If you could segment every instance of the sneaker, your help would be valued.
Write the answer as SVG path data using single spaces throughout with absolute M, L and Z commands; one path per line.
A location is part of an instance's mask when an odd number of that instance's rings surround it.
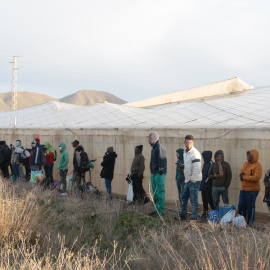
M 186 215 L 180 215 L 180 219 L 183 221 L 186 221 L 187 219 Z
M 156 216 L 157 214 L 157 212 L 155 211 L 153 211 L 147 214 L 150 216 Z
M 61 192 L 60 194 L 61 196 L 65 196 L 68 195 L 67 192 Z
M 202 216 L 201 214 L 201 219 L 207 219 L 208 217 L 208 216 L 207 212 L 203 212 Z

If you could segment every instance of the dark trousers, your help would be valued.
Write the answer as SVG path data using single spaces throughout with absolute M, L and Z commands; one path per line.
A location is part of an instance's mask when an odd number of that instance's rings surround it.
M 68 170 L 60 170 L 60 174 L 62 186 L 63 188 L 63 192 L 66 192 L 66 184 L 67 186 L 66 182 L 66 178 Z
M 256 199 L 258 195 L 259 191 L 245 191 L 241 190 L 240 192 L 239 199 L 238 210 L 239 214 L 245 217 L 246 219 L 246 214 L 248 214 L 248 218 L 247 223 L 248 225 L 252 225 L 254 220 L 255 208 Z
M 208 190 L 206 191 L 201 191 L 202 198 L 203 204 L 203 210 L 204 212 L 208 212 L 208 206 L 209 204 L 212 210 L 214 209 L 212 194 L 212 190 Z
M 30 164 L 24 164 L 25 170 L 25 180 L 29 181 L 31 177 L 31 171 Z
M 138 177 L 138 176 L 133 178 L 133 191 L 134 195 L 133 200 L 136 201 L 141 202 L 141 204 L 144 200 L 145 192 L 142 185 L 143 176 Z
M 4 179 L 5 178 L 9 178 L 9 176 L 8 163 L 0 163 L 0 168 L 3 174 Z
M 15 177 L 15 181 L 18 177 L 19 179 L 19 168 L 20 164 L 12 164 L 13 174 Z
M 220 196 L 222 196 L 222 199 L 224 204 L 229 203 L 228 192 L 228 190 L 224 187 L 226 186 L 220 187 L 214 187 L 213 185 L 212 190 L 212 195 L 214 207 L 214 210 L 219 210 L 219 206 Z
M 46 178 L 46 185 L 49 186 L 54 183 L 53 176 L 53 169 L 54 163 L 50 163 L 52 164 L 48 164 L 44 165 L 45 174 Z
M 80 190 L 85 191 L 85 182 L 86 184 L 85 178 L 85 174 L 87 173 L 83 172 L 76 171 L 76 188 Z

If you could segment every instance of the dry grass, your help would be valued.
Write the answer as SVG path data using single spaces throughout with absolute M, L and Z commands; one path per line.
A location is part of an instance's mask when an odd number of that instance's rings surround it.
M 78 197 L 74 196 L 62 197 L 54 191 L 45 191 L 28 183 L 17 183 L 12 185 L 0 179 L 0 242 L 0 269 L 266 269 L 270 268 L 269 254 L 270 245 L 269 226 L 259 230 L 216 226 L 200 223 L 185 226 L 189 224 L 174 221 L 172 216 L 167 215 L 162 219 L 148 217 L 144 211 L 149 209 L 140 206 L 140 212 L 136 211 L 137 207 L 128 208 L 124 201 L 116 200 L 108 202 L 103 198 L 99 200 L 93 197 L 83 201 Z

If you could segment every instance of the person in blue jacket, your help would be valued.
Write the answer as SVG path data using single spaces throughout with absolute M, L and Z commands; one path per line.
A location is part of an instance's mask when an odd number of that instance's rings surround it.
M 201 181 L 200 189 L 202 197 L 203 205 L 203 213 L 201 217 L 202 218 L 207 218 L 208 216 L 208 205 L 210 205 L 211 209 L 214 209 L 212 194 L 212 179 L 211 181 L 208 177 L 208 172 L 211 165 L 213 163 L 211 159 L 212 159 L 212 151 L 204 151 L 202 154 L 203 160 L 204 158 L 204 163 L 202 171 L 202 183 Z
M 178 190 L 178 194 L 180 203 L 181 206 L 182 204 L 182 194 L 185 182 L 185 178 L 183 169 L 179 167 L 179 164 L 184 164 L 184 149 L 180 148 L 176 150 L 177 161 L 176 165 L 176 178 L 175 178 Z

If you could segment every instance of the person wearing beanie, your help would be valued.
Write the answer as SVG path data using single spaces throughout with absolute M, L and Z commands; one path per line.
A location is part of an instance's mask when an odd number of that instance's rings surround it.
M 222 196 L 223 203 L 225 204 L 229 203 L 228 193 L 228 189 L 230 185 L 232 177 L 232 173 L 230 165 L 228 162 L 224 161 L 224 154 L 222 150 L 217 150 L 214 156 L 215 161 L 210 167 L 208 174 L 209 179 L 212 181 L 212 193 L 214 210 L 219 210 L 219 206 L 220 196 Z
M 133 159 L 130 172 L 131 172 L 132 183 L 133 187 L 133 194 L 134 194 L 133 198 L 133 202 L 139 202 L 137 203 L 142 204 L 144 203 L 146 198 L 146 194 L 143 188 L 142 184 L 143 176 L 145 168 L 145 159 L 143 155 L 142 154 L 143 145 L 139 145 L 137 146 L 136 146 L 134 151 L 135 155 Z
M 151 153 L 150 169 L 151 173 L 151 182 L 154 202 L 155 206 L 155 210 L 149 213 L 150 216 L 156 216 L 160 214 L 163 215 L 165 212 L 165 178 L 167 171 L 167 164 L 166 151 L 164 147 L 160 142 L 158 133 L 154 132 L 151 132 L 148 137 L 148 141 L 152 148 Z
M 239 197 L 238 209 L 239 215 L 247 216 L 247 225 L 252 226 L 254 221 L 255 207 L 256 199 L 260 190 L 260 180 L 262 176 L 262 165 L 258 162 L 259 158 L 259 151 L 252 149 L 247 152 L 247 160 L 244 164 L 243 167 L 239 173 L 239 175 L 241 182 L 241 188 L 240 192 Z
M 111 182 L 113 179 L 115 163 L 115 159 L 117 158 L 117 154 L 114 152 L 114 148 L 111 146 L 112 147 L 108 147 L 103 157 L 103 162 L 101 163 L 102 169 L 100 175 L 101 178 L 105 178 L 105 185 L 109 199 L 112 199 L 111 188 Z
M 45 173 L 46 179 L 46 184 L 47 188 L 52 187 L 54 186 L 53 171 L 54 163 L 54 159 L 56 152 L 53 146 L 47 141 L 46 141 L 42 144 L 44 145 L 44 149 L 46 157 L 46 163 L 44 166 Z
M 44 147 L 40 145 L 40 139 L 39 137 L 35 137 L 34 142 L 32 142 L 32 147 L 31 160 L 30 162 L 31 166 L 31 170 L 33 171 L 37 171 L 42 170 L 42 166 L 45 165 L 46 163 L 46 161 L 45 160 L 45 164 L 43 163 L 44 159 L 45 155 Z M 46 160 L 46 157 L 45 159 Z

